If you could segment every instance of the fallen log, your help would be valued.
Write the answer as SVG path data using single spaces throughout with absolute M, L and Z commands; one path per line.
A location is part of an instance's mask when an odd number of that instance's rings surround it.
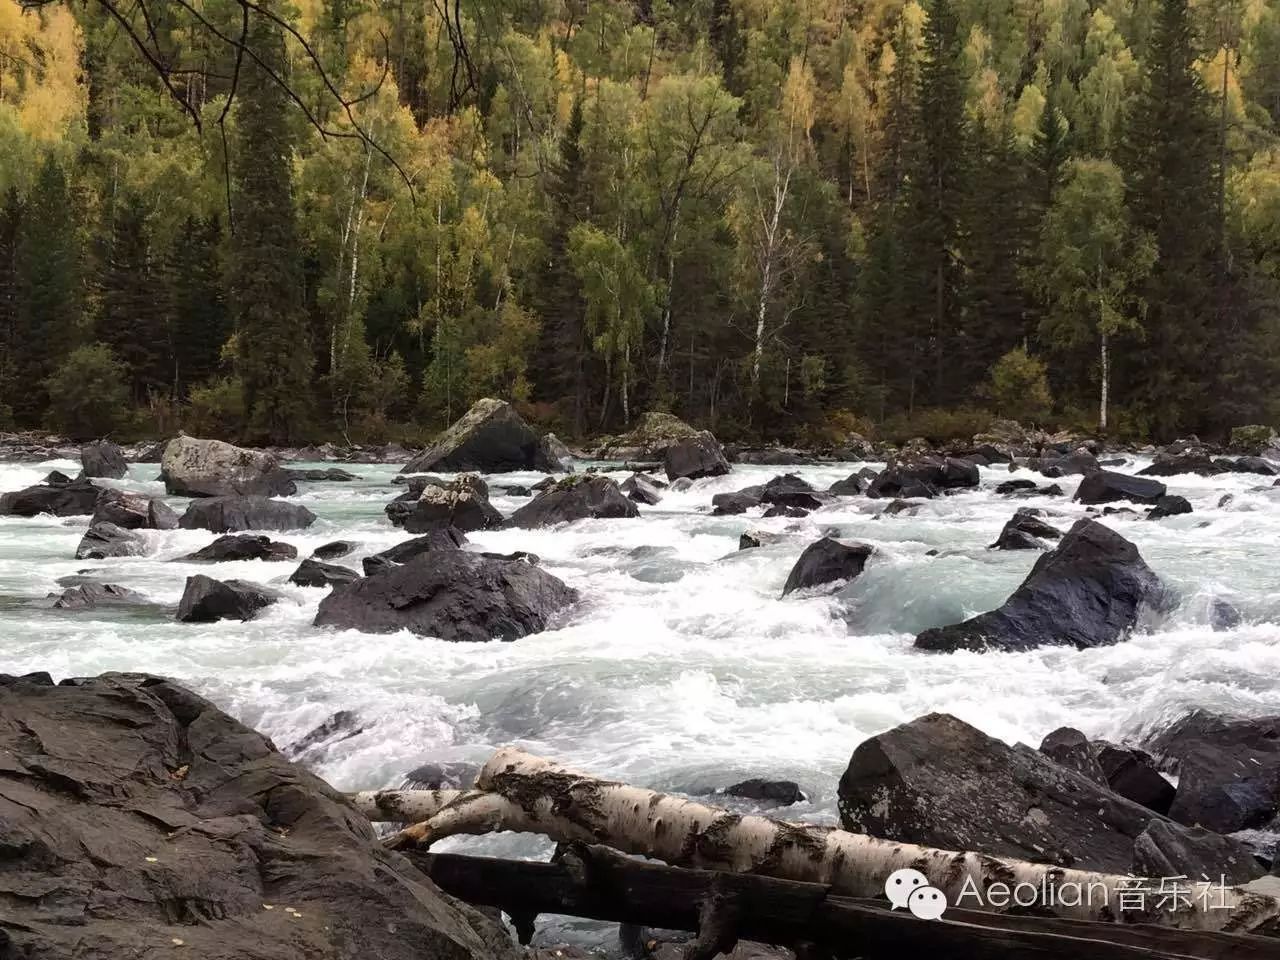
M 447 836 L 504 831 L 540 833 L 558 841 L 596 843 L 676 865 L 829 885 L 838 894 L 860 898 L 879 898 L 890 875 L 901 869 L 918 870 L 956 906 L 995 912 L 1032 912 L 1072 920 L 1123 923 L 1145 922 L 1178 929 L 1280 935 L 1280 900 L 1265 878 L 1245 887 L 1189 881 L 1184 878 L 1141 878 L 1069 869 L 962 851 L 948 851 L 886 840 L 831 828 L 734 813 L 702 803 L 590 776 L 506 747 L 496 752 L 478 773 L 474 791 L 385 791 L 354 795 L 354 803 L 371 819 L 401 823 L 422 817 L 387 840 L 390 848 L 421 848 Z
M 828 885 L 665 866 L 629 858 L 600 845 L 568 844 L 552 864 L 405 850 L 409 859 L 447 893 L 473 904 L 497 907 L 513 917 L 525 943 L 538 914 L 559 914 L 633 925 L 698 932 L 699 937 L 685 960 L 711 957 L 731 949 L 738 938 L 788 947 L 813 946 L 828 955 L 890 960 L 936 953 L 952 960 L 1031 959 L 1148 960 L 1152 958 L 1193 958 L 1207 960 L 1275 960 L 1275 941 L 1264 937 L 1166 929 L 1158 926 L 1089 922 L 951 909 L 939 920 L 919 920 L 905 910 L 890 911 L 882 904 L 835 895 Z

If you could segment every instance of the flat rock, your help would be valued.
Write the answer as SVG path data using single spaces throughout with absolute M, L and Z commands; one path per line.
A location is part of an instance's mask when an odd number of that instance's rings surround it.
M 796 590 L 839 581 L 851 580 L 862 572 L 868 559 L 874 552 L 874 548 L 860 543 L 845 543 L 829 537 L 824 537 L 806 548 L 791 570 L 783 589 L 783 597 Z
M 274 561 L 294 560 L 297 556 L 297 549 L 289 544 L 272 540 L 266 535 L 232 534 L 219 537 L 206 547 L 179 558 L 179 562 L 223 562 L 253 560 Z
M 176 619 L 181 622 L 213 622 L 226 619 L 247 621 L 280 598 L 278 594 L 259 585 L 239 580 L 219 581 L 203 575 L 188 577 L 177 611 Z
M 103 490 L 88 479 L 79 479 L 63 483 L 41 484 L 0 495 L 0 515 L 31 517 L 43 514 L 51 514 L 58 517 L 89 515 L 93 514 L 99 495 Z
M 128 588 L 114 584 L 88 583 L 66 589 L 60 594 L 50 594 L 48 599 L 52 600 L 51 606 L 56 609 L 71 610 L 91 609 L 102 606 L 133 606 L 146 604 L 148 600 L 141 594 Z
M 509 519 L 510 526 L 522 528 L 538 528 L 585 519 L 637 517 L 639 513 L 635 503 L 624 495 L 615 480 L 599 475 L 586 474 L 561 480 L 515 511 Z
M 1084 476 L 1073 499 L 1084 504 L 1101 504 L 1124 500 L 1153 505 L 1168 492 L 1163 483 L 1143 477 L 1101 470 Z
M 252 530 L 264 530 L 283 531 L 304 529 L 315 523 L 316 515 L 302 505 L 260 496 L 224 496 L 193 500 L 179 520 L 181 529 L 205 529 L 218 533 Z
M 289 578 L 289 582 L 302 586 L 323 587 L 350 583 L 360 579 L 360 574 L 354 570 L 343 566 L 326 563 L 312 558 L 304 559 Z
M 271 496 L 290 495 L 296 492 L 296 483 L 281 468 L 280 460 L 269 452 L 238 447 L 223 441 L 200 439 L 183 435 L 169 441 L 161 462 L 161 478 L 170 494 L 195 497 L 254 496 Z

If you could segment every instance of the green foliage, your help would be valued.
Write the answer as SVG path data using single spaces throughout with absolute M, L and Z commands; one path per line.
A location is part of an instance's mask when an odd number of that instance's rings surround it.
M 1020 346 L 1003 355 L 992 368 L 990 374 L 990 395 L 999 416 L 1021 421 L 1043 421 L 1049 414 L 1052 404 L 1045 363 L 1028 354 L 1025 347 Z
M 238 438 L 245 422 L 244 390 L 241 382 L 235 377 L 221 377 L 192 388 L 189 397 L 190 410 L 186 425 L 187 431 L 195 435 L 231 438 Z
M 105 344 L 96 343 L 75 348 L 46 380 L 44 386 L 50 399 L 48 410 L 49 425 L 75 439 L 90 439 L 108 436 L 128 413 L 127 369 Z

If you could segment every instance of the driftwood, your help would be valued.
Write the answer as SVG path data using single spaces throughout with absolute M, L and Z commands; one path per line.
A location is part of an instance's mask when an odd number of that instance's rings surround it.
M 508 747 L 495 753 L 478 774 L 474 791 L 383 791 L 354 795 L 355 805 L 374 821 L 415 822 L 390 838 L 387 845 L 401 849 L 426 846 L 447 836 L 502 831 L 539 833 L 561 842 L 596 843 L 685 867 L 764 876 L 823 885 L 846 897 L 881 898 L 886 880 L 896 869 L 917 869 L 957 907 L 999 912 L 1037 913 L 1069 920 L 1120 923 L 1146 923 L 1186 930 L 1280 934 L 1280 899 L 1256 889 L 1177 881 L 1171 890 L 1163 881 L 1068 869 L 969 852 L 949 851 L 890 841 L 826 827 L 740 815 L 701 803 L 593 777 Z M 1023 892 L 1019 901 L 995 902 L 997 885 Z
M 918 920 L 905 910 L 890 911 L 885 904 L 837 896 L 827 885 L 664 866 L 631 859 L 602 846 L 570 844 L 552 864 L 406 851 L 409 858 L 446 892 L 468 902 L 500 908 L 515 918 L 525 943 L 538 913 L 562 914 L 633 925 L 697 931 L 698 937 L 686 952 L 686 960 L 703 960 L 732 949 L 738 938 L 802 949 L 809 955 L 893 960 L 935 954 L 953 960 L 1039 959 L 1144 960 L 1148 958 L 1196 958 L 1200 960 L 1275 960 L 1276 941 L 1262 937 L 1173 930 L 1157 926 L 1086 922 L 951 909 L 939 920 Z

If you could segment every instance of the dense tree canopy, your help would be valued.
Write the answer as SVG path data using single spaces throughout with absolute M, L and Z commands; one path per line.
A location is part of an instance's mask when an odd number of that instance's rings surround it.
M 330 0 L 29 4 L 0 0 L 0 416 L 30 427 L 74 420 L 48 391 L 73 389 L 85 364 L 121 383 L 94 389 L 122 404 L 114 429 L 153 432 L 184 423 L 256 440 L 379 439 L 436 428 L 482 395 L 503 395 L 568 436 L 621 429 L 641 411 L 663 408 L 729 435 L 828 440 L 851 428 L 928 433 L 1010 408 L 1062 424 L 1164 436 L 1280 417 L 1280 0 L 541 0 Z

